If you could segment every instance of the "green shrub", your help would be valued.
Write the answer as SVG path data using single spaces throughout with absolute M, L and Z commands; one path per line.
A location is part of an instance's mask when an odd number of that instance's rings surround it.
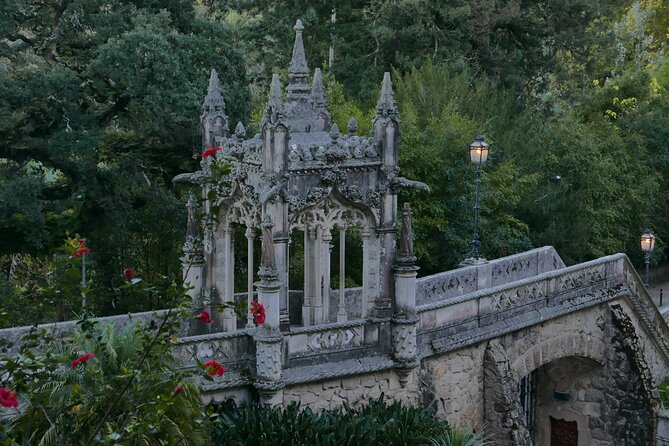
M 22 367 L 12 370 L 17 385 L 13 388 L 25 403 L 18 410 L 4 411 L 10 420 L 8 425 L 0 419 L 0 445 L 3 444 L 3 431 L 19 444 L 30 446 L 89 444 L 88 440 L 93 437 L 99 439 L 92 444 L 163 445 L 165 438 L 170 438 L 170 444 L 192 446 L 209 444 L 207 416 L 202 405 L 199 387 L 186 374 L 179 372 L 179 365 L 168 348 L 156 347 L 149 352 L 139 367 L 139 357 L 145 354 L 149 341 L 143 328 L 130 325 L 118 333 L 110 324 L 93 324 L 88 320 L 89 326 L 82 324 L 82 331 L 67 337 L 49 342 L 43 354 L 28 353 L 21 363 Z M 101 422 L 102 414 L 109 410 L 108 416 Z M 98 423 L 102 423 L 98 434 L 94 430 Z M 127 382 L 129 386 L 125 393 L 120 392 Z M 135 367 L 135 378 L 128 382 Z M 87 359 L 80 359 L 86 354 L 91 356 Z
M 441 436 L 430 439 L 429 446 L 485 446 L 491 444 L 484 440 L 484 436 L 475 432 L 471 427 L 463 427 L 455 426 Z
M 382 395 L 379 399 L 371 401 L 368 405 L 355 409 L 345 404 L 341 409 L 324 411 L 317 413 L 308 408 L 301 408 L 299 404 L 293 403 L 284 409 L 255 405 L 250 405 L 239 408 L 232 406 L 223 410 L 214 431 L 213 444 L 229 446 L 240 445 L 276 446 L 285 445 L 297 446 L 304 445 L 334 446 L 395 445 L 425 445 L 433 438 L 443 438 L 450 430 L 447 422 L 439 420 L 435 417 L 434 410 L 404 406 L 397 402 L 387 406 Z

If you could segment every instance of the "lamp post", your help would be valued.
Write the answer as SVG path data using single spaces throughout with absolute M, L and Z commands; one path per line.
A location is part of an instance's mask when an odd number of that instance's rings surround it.
M 645 287 L 648 288 L 649 286 L 649 270 L 650 260 L 651 254 L 654 248 L 655 242 L 655 236 L 650 229 L 645 229 L 640 238 L 641 249 L 645 255 L 645 267 L 646 265 Z
M 473 238 L 471 242 L 472 250 L 470 254 L 464 263 L 482 263 L 486 260 L 482 257 L 479 250 L 480 240 L 480 222 L 479 218 L 480 210 L 480 190 L 482 170 L 482 166 L 487 160 L 489 152 L 489 144 L 486 143 L 481 135 L 477 135 L 469 147 L 470 160 L 476 166 L 475 194 L 474 217 L 474 229 Z

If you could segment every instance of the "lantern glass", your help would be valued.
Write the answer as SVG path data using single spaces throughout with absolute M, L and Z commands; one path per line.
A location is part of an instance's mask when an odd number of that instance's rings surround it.
M 482 136 L 477 136 L 474 141 L 470 146 L 470 159 L 472 163 L 477 164 L 484 164 L 487 160 L 489 152 L 489 145 L 484 141 Z
M 641 236 L 640 240 L 641 244 L 641 250 L 644 252 L 649 252 L 653 251 L 655 242 L 655 235 L 650 230 L 646 230 Z

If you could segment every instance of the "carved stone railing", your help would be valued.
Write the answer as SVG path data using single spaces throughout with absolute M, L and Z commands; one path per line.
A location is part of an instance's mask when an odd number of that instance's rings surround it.
M 546 320 L 602 303 L 625 297 L 634 309 L 644 327 L 669 362 L 669 329 L 662 316 L 653 303 L 632 265 L 624 254 L 618 254 L 548 272 L 510 283 L 473 292 L 468 294 L 445 298 L 436 302 L 416 307 L 420 322 L 418 335 L 422 357 L 448 352 L 540 323 Z
M 565 267 L 562 260 L 552 246 L 544 247 L 490 261 L 484 264 L 465 267 L 417 279 L 416 305 L 430 304 L 443 299 L 462 295 L 516 281 Z
M 141 324 L 143 325 L 153 323 L 158 325 L 168 310 L 153 311 L 112 316 L 102 317 L 96 319 L 97 322 L 104 324 L 111 324 L 118 332 L 131 324 Z M 22 337 L 27 334 L 31 330 L 32 326 L 23 326 L 4 329 L 0 329 L 0 354 L 7 355 L 16 353 L 20 346 Z M 73 320 L 60 322 L 43 324 L 36 326 L 37 331 L 45 331 L 54 337 L 58 337 L 74 331 L 79 328 L 78 321 Z M 185 320 L 175 334 L 177 336 L 185 336 L 188 332 L 188 324 Z
M 239 387 L 249 385 L 253 382 L 251 378 L 255 373 L 255 345 L 253 337 L 254 328 L 250 330 L 239 330 L 235 332 L 227 332 L 178 338 L 172 348 L 175 358 L 188 370 L 199 366 L 198 362 L 203 363 L 213 359 L 218 361 L 228 369 L 223 378 L 214 377 L 212 381 L 201 381 L 201 386 L 205 392 Z

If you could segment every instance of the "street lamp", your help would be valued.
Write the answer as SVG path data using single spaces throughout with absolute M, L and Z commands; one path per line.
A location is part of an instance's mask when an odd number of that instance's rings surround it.
M 650 229 L 645 229 L 640 238 L 641 248 L 645 255 L 646 276 L 645 279 L 645 287 L 648 288 L 649 286 L 649 269 L 651 253 L 655 246 L 655 236 Z
M 470 160 L 476 167 L 476 179 L 475 184 L 476 186 L 474 212 L 474 229 L 473 238 L 471 242 L 472 248 L 469 258 L 464 262 L 473 263 L 481 263 L 486 261 L 481 256 L 479 251 L 480 239 L 480 223 L 479 219 L 480 209 L 480 189 L 482 170 L 482 166 L 487 160 L 489 152 L 489 144 L 486 143 L 481 135 L 477 135 L 469 147 Z

